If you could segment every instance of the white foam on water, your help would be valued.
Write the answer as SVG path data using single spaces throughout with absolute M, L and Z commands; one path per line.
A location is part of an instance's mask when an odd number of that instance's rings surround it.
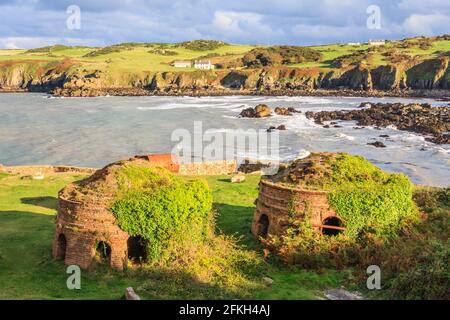
M 339 138 L 345 139 L 350 141 L 354 141 L 355 139 L 355 137 L 341 132 L 339 134 L 338 132 L 335 136 Z

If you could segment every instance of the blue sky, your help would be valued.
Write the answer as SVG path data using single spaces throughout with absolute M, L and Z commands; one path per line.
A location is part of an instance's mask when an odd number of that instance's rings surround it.
M 73 45 L 93 45 L 98 46 L 130 41 L 149 42 L 176 42 L 195 39 L 217 39 L 232 43 L 271 44 L 288 44 L 305 45 L 343 42 L 366 41 L 370 39 L 398 39 L 419 35 L 438 35 L 450 32 L 450 0 L 400 0 L 396 1 L 344 0 L 184 0 L 60 0 L 56 1 L 30 0 L 0 0 L 0 48 L 28 48 L 58 43 Z M 366 22 L 369 16 L 366 9 L 371 5 L 379 5 L 381 16 L 381 29 L 368 29 Z M 80 29 L 70 30 L 66 24 L 69 15 L 66 11 L 70 5 L 76 5 L 81 9 L 80 22 Z

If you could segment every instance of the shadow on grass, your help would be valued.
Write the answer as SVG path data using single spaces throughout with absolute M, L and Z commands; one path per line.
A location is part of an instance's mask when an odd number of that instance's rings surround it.
M 223 203 L 214 203 L 213 206 L 217 211 L 218 215 L 216 219 L 216 223 L 218 230 L 227 235 L 232 235 L 240 237 L 243 244 L 247 245 L 252 248 L 255 248 L 257 242 L 255 240 L 251 232 L 251 227 L 255 208 L 248 206 L 241 206 L 231 205 Z
M 43 196 L 41 197 L 24 197 L 20 199 L 23 204 L 28 204 L 50 209 L 57 209 L 57 204 L 58 200 L 56 197 L 50 196 Z

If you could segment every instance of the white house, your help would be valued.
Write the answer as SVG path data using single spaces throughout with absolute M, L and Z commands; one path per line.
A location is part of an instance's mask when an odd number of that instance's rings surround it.
M 178 60 L 180 61 L 175 61 L 173 62 L 173 66 L 177 68 L 190 68 L 192 65 L 191 61 L 186 61 Z
M 385 45 L 385 40 L 369 40 L 368 44 L 371 46 L 378 46 Z
M 359 42 L 350 42 L 346 44 L 352 46 L 358 46 L 362 44 Z
M 214 69 L 214 65 L 213 64 L 212 65 L 210 60 L 196 60 L 194 63 L 194 68 L 199 69 L 206 70 L 210 70 Z

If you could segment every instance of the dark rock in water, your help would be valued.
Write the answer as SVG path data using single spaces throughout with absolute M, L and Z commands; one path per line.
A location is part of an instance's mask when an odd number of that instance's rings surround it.
M 376 147 L 379 148 L 385 148 L 386 146 L 383 142 L 377 141 L 369 143 L 366 144 L 371 145 Z
M 301 113 L 301 111 L 296 109 L 292 107 L 288 107 L 287 110 L 292 113 Z
M 330 122 L 330 125 L 336 125 L 339 123 L 337 122 L 334 121 Z
M 357 130 L 362 129 L 364 129 L 364 127 L 353 127 L 353 129 Z
M 376 129 L 384 128 L 391 125 L 396 127 L 400 130 L 414 132 L 425 135 L 432 135 L 426 140 L 439 144 L 445 144 L 449 143 L 450 120 L 450 110 L 447 106 L 433 107 L 428 104 L 421 104 L 413 103 L 409 104 L 395 103 L 372 103 L 369 107 L 359 108 L 354 110 L 326 111 L 315 112 L 309 111 L 305 113 L 306 117 L 313 120 L 318 124 L 322 124 L 326 121 L 343 120 L 352 120 L 357 122 L 357 126 L 372 126 Z M 364 106 L 370 105 L 366 103 Z
M 372 104 L 368 102 L 364 102 L 360 104 L 358 108 L 369 108 L 373 105 Z
M 342 126 L 340 125 L 335 125 L 332 127 L 337 128 L 342 128 Z
M 379 137 L 385 138 L 389 138 L 391 136 L 384 134 L 383 135 L 379 135 Z
M 254 108 L 247 108 L 243 110 L 240 114 L 241 117 L 256 118 L 258 118 L 267 117 L 271 115 L 272 111 L 267 105 L 263 104 L 259 104 Z
M 290 116 L 292 116 L 292 112 L 290 111 L 289 110 L 289 109 L 281 107 L 276 107 L 274 111 L 277 115 Z
M 270 132 L 271 132 L 275 130 L 286 130 L 286 126 L 284 125 L 280 125 L 277 127 L 271 126 L 265 131 Z
M 327 128 L 327 129 L 331 127 L 328 125 L 324 125 L 323 128 Z

